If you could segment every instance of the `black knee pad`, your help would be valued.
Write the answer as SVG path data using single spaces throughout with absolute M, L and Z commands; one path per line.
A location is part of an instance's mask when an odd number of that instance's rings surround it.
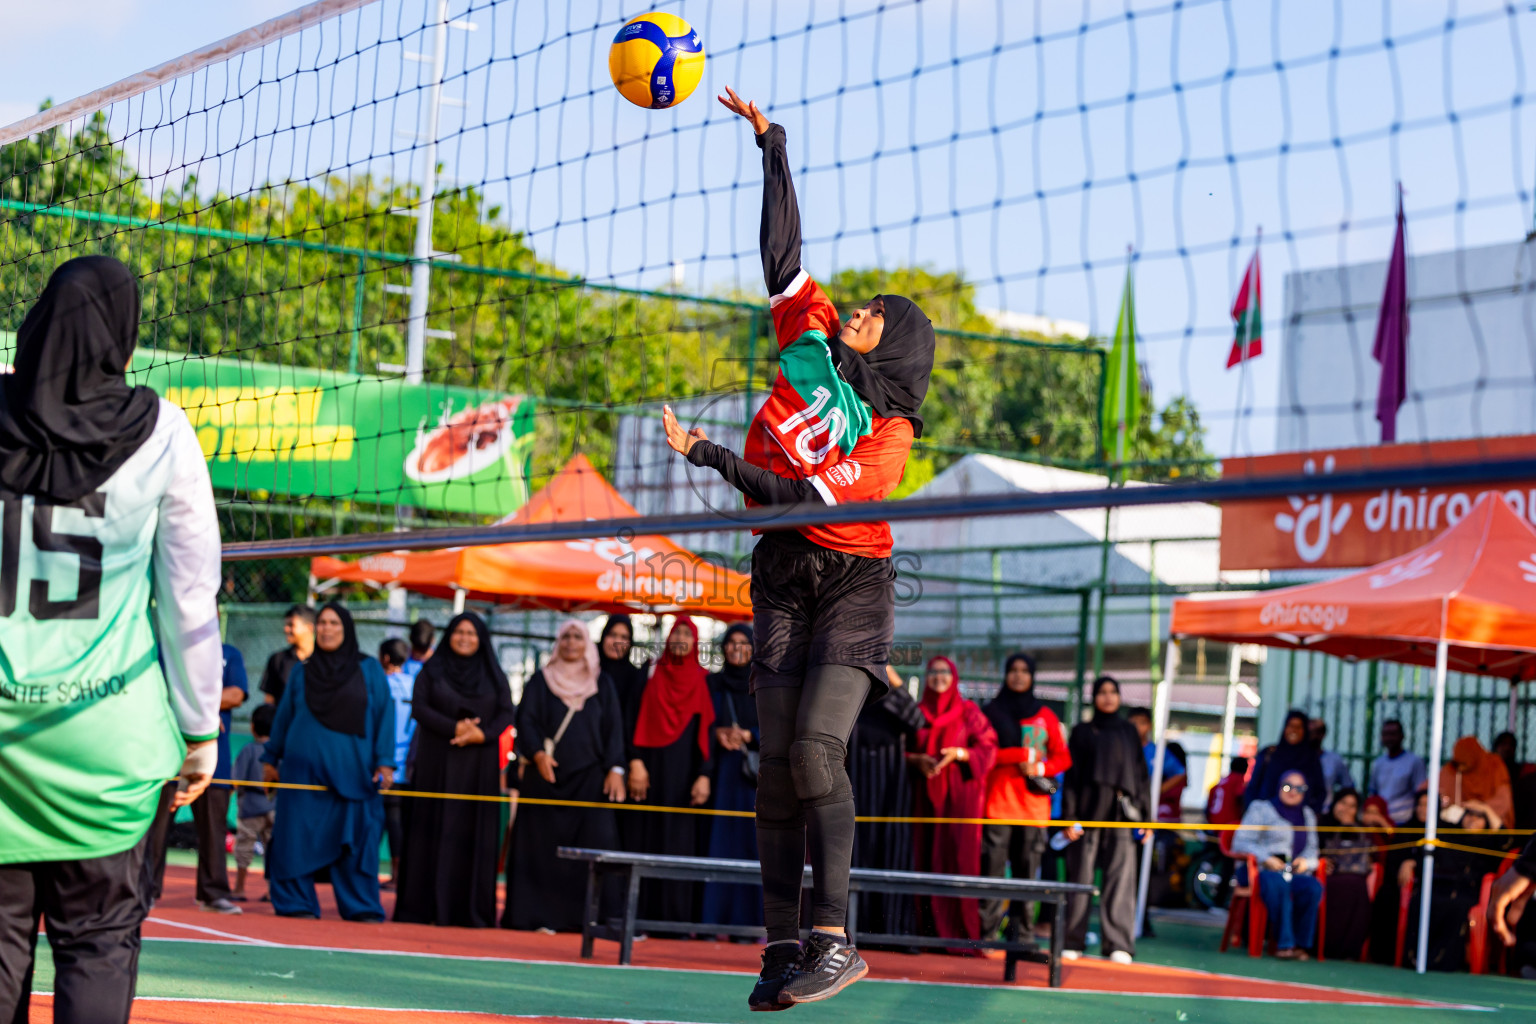
M 820 739 L 804 738 L 794 742 L 790 748 L 789 762 L 795 791 L 802 803 L 814 805 L 851 798 L 852 792 L 845 766 L 846 752 Z
M 796 792 L 789 762 L 786 758 L 763 758 L 760 763 L 755 809 L 759 824 L 768 826 L 793 824 L 802 821 L 802 807 Z

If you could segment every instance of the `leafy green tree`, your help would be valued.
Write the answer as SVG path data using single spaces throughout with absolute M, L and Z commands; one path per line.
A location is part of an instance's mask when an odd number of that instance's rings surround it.
M 410 264 L 415 219 L 392 212 L 419 203 L 417 187 L 361 175 L 265 185 L 231 196 L 192 177 L 153 193 L 97 115 L 72 135 L 55 128 L 0 149 L 0 258 L 7 270 L 0 299 L 0 330 L 15 330 L 54 267 L 72 256 L 104 251 L 125 260 L 142 279 L 142 344 L 163 352 L 375 373 L 404 362 Z M 720 302 L 594 286 L 542 260 L 479 190 L 468 186 L 434 196 L 434 247 L 462 260 L 433 267 L 429 326 L 452 334 L 428 338 L 426 376 L 441 383 L 530 394 L 541 403 L 532 480 L 536 487 L 577 451 L 608 471 L 619 417 L 662 400 L 772 382 L 776 352 L 760 297 Z M 884 290 L 909 295 L 924 307 L 941 331 L 924 433 L 899 494 L 909 493 L 965 452 L 984 451 L 1089 469 L 1101 463 L 1096 447 L 1102 342 L 1006 336 L 976 310 L 973 286 L 956 274 L 907 267 L 896 271 L 852 270 L 835 275 L 828 288 L 841 310 Z M 398 510 L 340 500 L 254 492 L 223 497 L 226 535 L 240 538 L 388 529 Z M 1155 412 L 1147 402 L 1134 434 L 1135 476 L 1151 478 L 1205 470 L 1201 425 L 1194 409 L 1180 398 Z M 415 523 L 428 526 L 450 517 L 414 509 Z

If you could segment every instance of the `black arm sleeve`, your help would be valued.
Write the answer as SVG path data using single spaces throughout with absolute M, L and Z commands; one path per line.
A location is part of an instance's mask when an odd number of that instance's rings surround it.
M 753 501 L 766 505 L 792 505 L 804 502 L 823 505 L 825 501 L 809 480 L 786 478 L 772 472 L 750 464 L 730 450 L 707 440 L 694 442 L 686 458 L 692 465 L 715 469 L 732 485 Z
M 760 249 L 766 285 L 770 296 L 782 294 L 801 270 L 801 221 L 787 157 L 785 129 L 777 124 L 771 124 L 767 130 L 755 139 L 763 154 L 763 198 L 760 229 Z

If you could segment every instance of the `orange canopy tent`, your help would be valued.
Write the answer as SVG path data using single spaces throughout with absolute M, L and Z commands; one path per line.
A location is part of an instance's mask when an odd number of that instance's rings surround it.
M 512 543 L 421 552 L 379 553 L 351 563 L 326 556 L 312 559 L 311 572 L 322 587 L 330 581 L 404 587 L 415 592 L 454 599 L 459 606 L 467 599 L 531 609 L 625 611 L 696 614 L 731 622 L 751 618 L 749 577 L 711 563 L 660 535 L 639 535 L 627 539 L 607 538 L 581 541 Z M 582 455 L 577 454 L 507 522 L 536 523 L 629 517 L 639 515 Z
M 1497 495 L 1485 494 L 1463 518 L 1427 545 L 1373 567 L 1333 579 L 1242 597 L 1215 600 L 1183 599 L 1173 602 L 1170 631 L 1174 638 L 1202 638 L 1318 651 L 1345 658 L 1386 660 L 1435 667 L 1430 747 L 1432 766 L 1438 764 L 1443 745 L 1445 688 L 1448 669 L 1520 680 L 1536 675 L 1536 530 Z M 1432 846 L 1426 851 L 1418 961 L 1420 974 L 1425 970 L 1428 911 L 1433 865 Z M 1439 771 L 1429 771 L 1429 806 L 1438 807 Z M 1431 815 L 1425 838 L 1434 840 L 1438 815 Z

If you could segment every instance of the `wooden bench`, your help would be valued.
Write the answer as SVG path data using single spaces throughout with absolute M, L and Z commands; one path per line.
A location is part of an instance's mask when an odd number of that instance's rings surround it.
M 690 932 L 758 938 L 766 935 L 760 926 L 737 926 L 640 919 L 638 915 L 639 887 L 643 879 L 750 884 L 761 884 L 760 864 L 755 861 L 645 854 L 606 850 L 560 847 L 559 857 L 589 863 L 581 957 L 592 958 L 595 938 L 619 942 L 619 964 L 630 965 L 636 931 Z M 947 939 L 934 937 L 860 932 L 857 927 L 857 902 L 851 899 L 847 927 L 851 941 L 873 944 L 933 948 L 998 949 L 1005 950 L 1004 981 L 1015 981 L 1018 960 L 1047 963 L 1050 987 L 1061 985 L 1061 956 L 1066 924 L 1067 899 L 1075 895 L 1092 896 L 1096 890 L 1090 885 L 1038 880 L 982 877 L 854 868 L 850 875 L 850 893 L 880 892 L 910 895 L 1048 903 L 1054 906 L 1048 951 L 1019 937 L 1018 922 L 1013 922 L 1008 939 Z M 616 925 L 598 920 L 600 895 L 606 878 L 616 874 L 623 880 L 625 892 L 624 913 Z M 808 889 L 812 883 L 811 868 L 806 867 L 802 884 Z

